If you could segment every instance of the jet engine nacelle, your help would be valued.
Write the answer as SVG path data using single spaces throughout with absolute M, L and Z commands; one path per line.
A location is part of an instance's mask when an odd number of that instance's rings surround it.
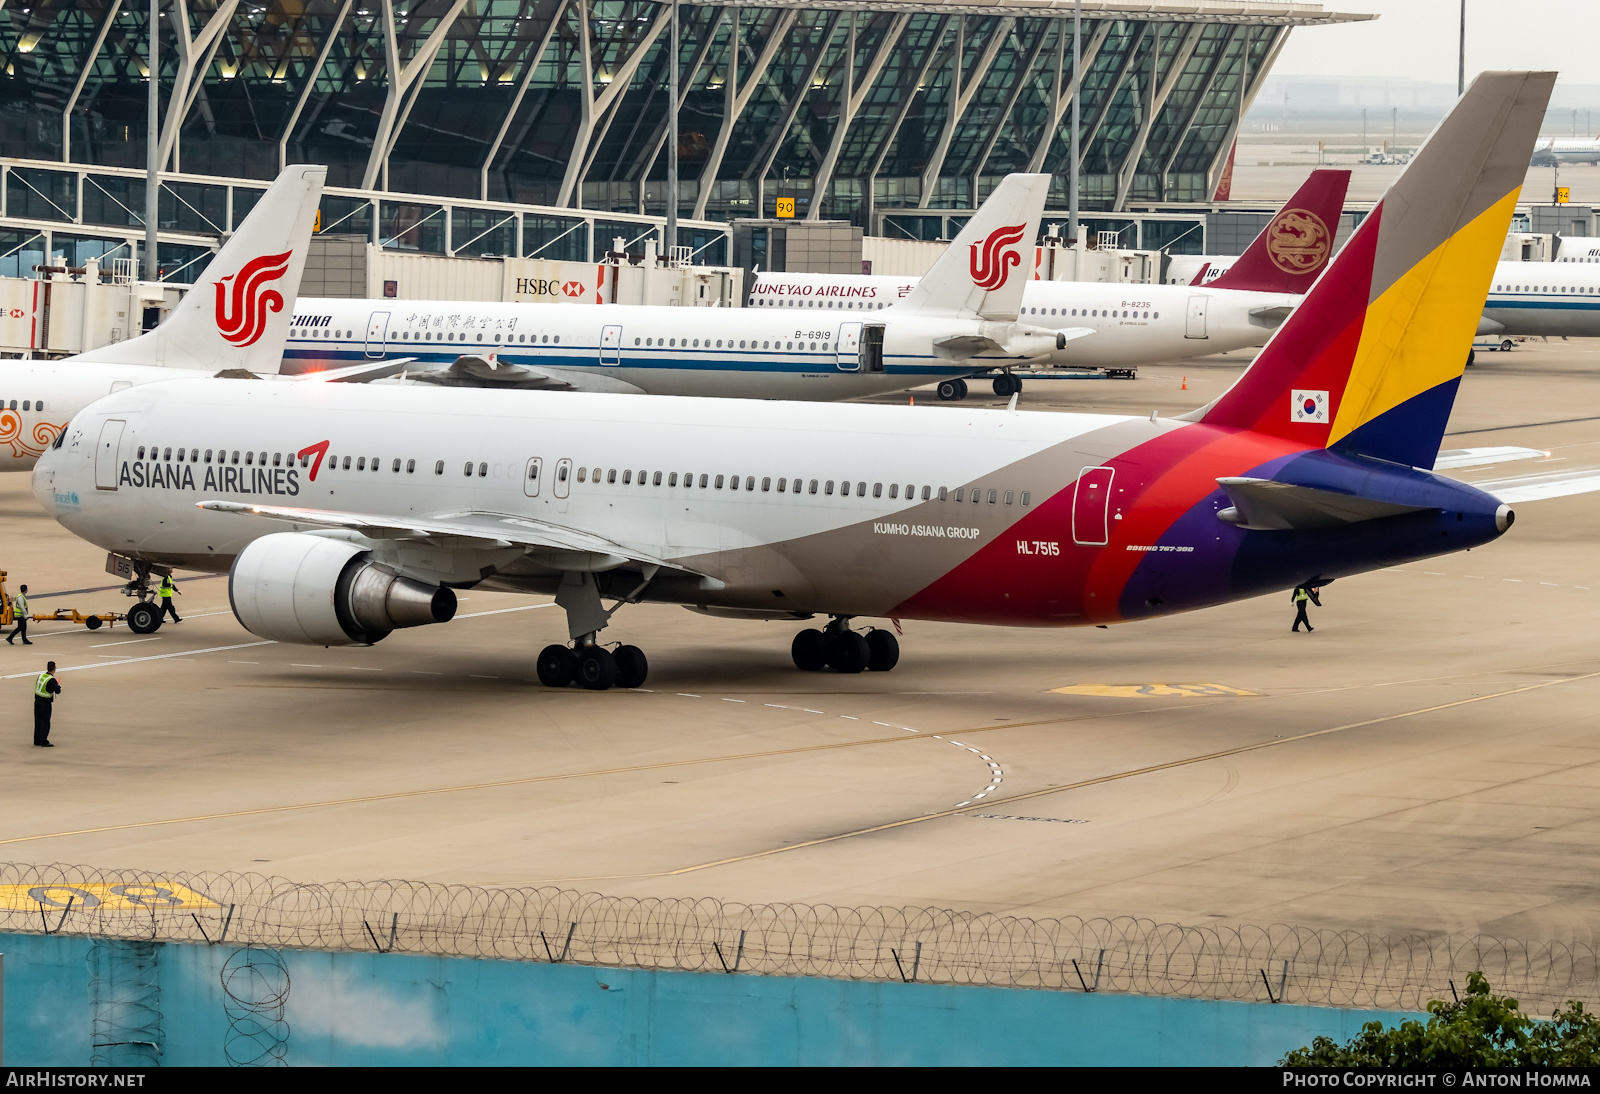
M 400 576 L 373 562 L 370 552 L 348 542 L 299 533 L 275 533 L 255 540 L 239 554 L 230 573 L 229 593 L 234 615 L 247 630 L 261 638 L 290 643 L 326 646 L 374 644 L 393 630 L 450 621 L 458 605 L 453 590 Z

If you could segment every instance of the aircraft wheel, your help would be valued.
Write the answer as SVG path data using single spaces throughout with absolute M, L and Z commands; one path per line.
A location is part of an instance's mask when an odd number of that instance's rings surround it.
M 607 690 L 615 683 L 618 673 L 617 662 L 610 652 L 599 646 L 590 646 L 581 651 L 577 656 L 577 682 L 584 688 L 590 690 Z
M 639 688 L 645 681 L 648 674 L 648 663 L 645 655 L 641 649 L 632 645 L 621 645 L 612 654 L 616 667 L 615 686 L 626 688 Z
M 1502 341 L 1500 348 L 1502 351 L 1506 351 L 1508 352 L 1514 349 L 1515 343 L 1510 339 L 1506 339 Z
M 573 681 L 577 666 L 577 658 L 573 651 L 562 645 L 552 644 L 542 650 L 536 662 L 536 673 L 541 683 L 548 687 L 556 688 L 565 687 Z
M 867 668 L 870 658 L 870 650 L 867 640 L 858 633 L 851 631 L 839 631 L 828 636 L 828 663 L 835 671 L 846 674 L 858 674 Z
M 1475 350 L 1469 350 L 1469 354 L 1466 363 L 1466 367 L 1472 367 L 1475 363 Z
M 161 611 L 154 604 L 147 602 L 139 602 L 132 606 L 127 613 L 127 623 L 131 632 L 141 635 L 152 634 L 162 625 Z
M 869 652 L 867 667 L 869 671 L 886 672 L 896 667 L 899 657 L 899 645 L 895 636 L 887 630 L 875 629 L 867 633 L 866 640 Z
M 941 381 L 937 387 L 938 398 L 943 401 L 957 401 L 964 397 L 964 383 L 959 379 Z
M 965 379 L 958 379 L 955 381 L 959 393 L 955 396 L 957 400 L 963 400 L 967 397 L 969 392 L 968 385 Z
M 828 660 L 826 635 L 821 630 L 809 629 L 798 632 L 791 644 L 791 656 L 796 667 L 802 671 L 815 672 L 825 668 Z
M 91 631 L 98 630 L 102 625 L 103 621 L 97 616 L 90 616 L 85 621 L 86 628 Z
M 993 391 L 996 396 L 1005 397 L 1011 395 L 1011 378 L 1009 374 L 1003 373 L 994 377 L 992 384 Z

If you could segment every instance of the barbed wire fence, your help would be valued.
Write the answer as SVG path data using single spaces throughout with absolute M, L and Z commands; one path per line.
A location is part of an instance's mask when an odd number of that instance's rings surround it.
M 1515 996 L 1527 1013 L 1547 1014 L 1568 1000 L 1600 1001 L 1600 953 L 1590 944 L 1420 933 L 1393 935 L 1283 925 L 1185 926 L 1138 918 L 1028 918 L 928 908 L 734 903 L 713 899 L 616 897 L 551 887 L 499 888 L 392 881 L 302 883 L 251 873 L 157 873 L 72 866 L 0 864 L 0 931 L 286 949 L 367 951 L 656 969 L 1124 993 L 1417 1011 L 1431 998 L 1448 998 L 1472 970 L 1483 970 L 1496 991 Z

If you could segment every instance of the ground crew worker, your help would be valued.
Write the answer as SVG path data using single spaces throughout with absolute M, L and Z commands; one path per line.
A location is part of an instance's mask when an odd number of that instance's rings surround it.
M 174 623 L 182 621 L 177 614 L 171 599 L 174 593 L 182 594 L 177 590 L 170 574 L 163 575 L 158 591 L 162 605 L 161 613 L 157 618 L 164 620 L 169 613 Z
M 7 638 L 8 644 L 14 644 L 14 639 L 20 634 L 24 645 L 33 644 L 26 636 L 29 606 L 26 594 L 29 586 L 22 584 L 18 593 L 13 599 L 14 620 L 16 624 L 15 628 Z
M 50 731 L 54 696 L 61 693 L 62 689 L 55 675 L 56 663 L 52 661 L 47 663 L 47 669 L 37 679 L 34 691 L 34 745 L 40 747 L 55 747 L 48 739 Z
M 1305 624 L 1307 633 L 1311 633 L 1314 629 L 1309 620 L 1307 613 L 1308 604 L 1321 605 L 1317 589 L 1306 585 L 1298 585 L 1292 593 L 1291 598 L 1296 607 L 1297 614 L 1291 631 L 1297 632 L 1301 624 Z

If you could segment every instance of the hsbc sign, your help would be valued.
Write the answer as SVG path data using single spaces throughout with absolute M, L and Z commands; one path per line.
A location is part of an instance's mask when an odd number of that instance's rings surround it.
M 582 286 L 575 282 L 566 282 L 567 286 L 577 285 L 576 292 L 566 292 L 563 283 L 557 279 L 534 278 L 516 278 L 514 293 L 519 296 L 552 297 L 581 295 Z

